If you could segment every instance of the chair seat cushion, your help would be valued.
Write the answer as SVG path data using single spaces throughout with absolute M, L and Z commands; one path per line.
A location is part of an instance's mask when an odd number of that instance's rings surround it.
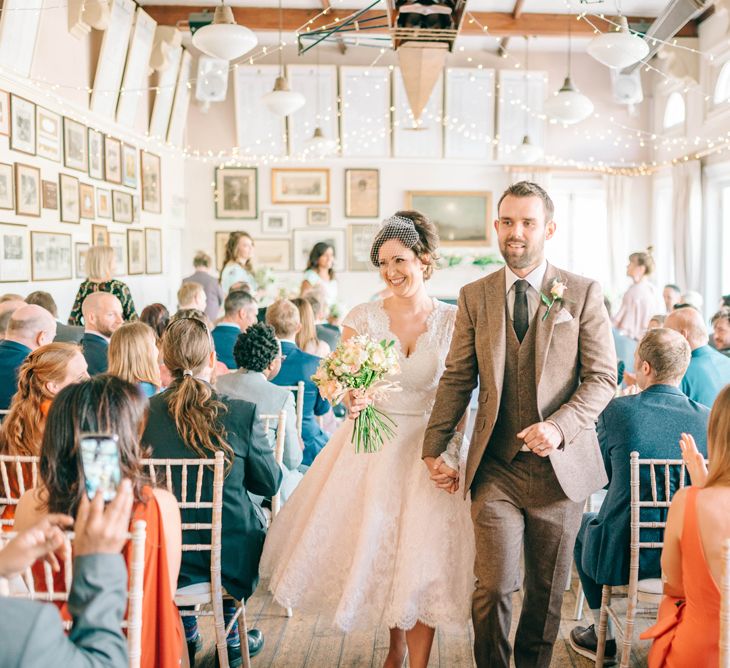
M 206 603 L 211 601 L 211 587 L 209 582 L 202 582 L 193 584 L 177 589 L 174 598 L 176 605 L 180 606 L 185 605 L 194 605 Z
M 663 584 L 661 578 L 648 578 L 646 579 L 639 580 L 638 585 L 638 592 L 641 594 L 647 594 L 657 596 L 662 596 L 663 592 Z

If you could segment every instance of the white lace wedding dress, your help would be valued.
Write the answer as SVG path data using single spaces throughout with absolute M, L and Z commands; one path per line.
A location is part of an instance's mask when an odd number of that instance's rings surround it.
M 410 357 L 403 356 L 397 338 L 390 332 L 388 316 L 381 302 L 360 305 L 351 311 L 343 325 L 378 339 L 395 339 L 399 350 L 401 392 L 391 393 L 379 407 L 397 422 L 395 437 L 374 454 L 357 454 L 351 441 L 352 421 L 346 420 L 322 450 L 272 524 L 267 537 L 260 567 L 262 577 L 270 577 L 270 588 L 277 603 L 321 615 L 343 630 L 374 627 L 381 623 L 409 630 L 418 620 L 430 626 L 462 626 L 468 622 L 473 588 L 474 539 L 468 499 L 464 500 L 461 488 L 454 496 L 435 488 L 421 459 L 422 442 L 453 331 L 456 307 L 434 300 L 435 307 Z

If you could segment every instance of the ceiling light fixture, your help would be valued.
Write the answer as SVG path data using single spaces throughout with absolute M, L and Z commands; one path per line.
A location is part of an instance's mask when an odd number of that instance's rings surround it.
M 321 120 L 320 115 L 320 81 L 319 50 L 317 50 L 316 68 L 315 85 L 316 89 L 315 96 L 315 128 L 312 137 L 306 141 L 306 146 L 305 150 L 314 154 L 320 157 L 325 157 L 334 151 L 336 147 L 336 141 L 326 138 L 320 124 Z
M 207 55 L 228 61 L 237 59 L 255 47 L 258 43 L 257 37 L 249 28 L 236 24 L 231 7 L 222 4 L 215 8 L 213 22 L 198 29 L 193 33 L 192 42 L 195 47 Z
M 587 51 L 590 56 L 607 67 L 618 69 L 622 69 L 643 60 L 648 55 L 650 50 L 647 42 L 637 35 L 630 32 L 626 16 L 618 16 L 619 30 L 604 33 L 596 37 L 588 44 Z
M 525 133 L 522 142 L 514 149 L 513 154 L 517 163 L 529 164 L 534 163 L 541 159 L 543 154 L 542 148 L 532 143 L 529 138 L 528 121 L 528 116 L 527 111 L 529 107 L 529 35 L 525 35 L 525 66 L 523 74 L 524 88 L 524 98 L 523 102 L 524 110 L 523 120 Z

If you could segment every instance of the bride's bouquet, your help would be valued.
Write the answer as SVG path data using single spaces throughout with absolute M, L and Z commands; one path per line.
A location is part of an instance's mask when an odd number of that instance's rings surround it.
M 339 403 L 349 390 L 362 390 L 366 397 L 372 400 L 382 400 L 389 392 L 401 390 L 397 383 L 386 380 L 385 376 L 392 376 L 400 371 L 394 341 L 383 340 L 379 342 L 365 335 L 358 335 L 338 344 L 334 351 L 322 360 L 312 380 L 318 386 L 321 396 L 334 404 Z M 368 453 L 379 451 L 385 440 L 394 436 L 395 422 L 386 414 L 369 404 L 359 414 L 355 420 L 352 439 L 358 453 L 362 451 Z

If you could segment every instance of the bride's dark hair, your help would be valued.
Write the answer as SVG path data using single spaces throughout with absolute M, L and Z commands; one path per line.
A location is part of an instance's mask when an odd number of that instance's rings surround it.
M 439 237 L 436 227 L 431 220 L 419 211 L 411 210 L 403 210 L 395 213 L 395 216 L 409 219 L 413 222 L 419 238 L 416 244 L 410 248 L 426 267 L 424 273 L 424 279 L 428 279 L 432 276 L 434 268 L 438 260 L 437 251 L 439 244 Z

